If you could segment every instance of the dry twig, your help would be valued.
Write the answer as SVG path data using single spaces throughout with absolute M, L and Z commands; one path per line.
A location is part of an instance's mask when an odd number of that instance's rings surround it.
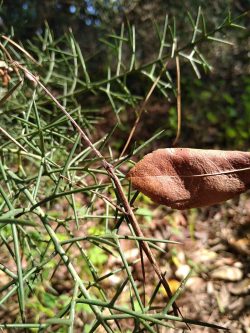
M 27 69 L 16 61 L 12 64 L 24 72 L 26 78 L 30 79 L 32 82 L 36 82 L 53 101 L 58 107 L 67 117 L 75 127 L 78 131 L 85 143 L 101 161 L 103 166 L 114 184 L 117 192 L 118 197 L 123 206 L 126 213 L 126 216 L 131 224 L 135 232 L 135 235 L 139 237 L 144 237 L 133 211 L 127 198 L 124 192 L 121 184 L 119 179 L 115 173 L 113 166 L 109 163 L 108 163 L 104 157 L 100 152 L 93 144 L 85 133 L 74 119 L 59 102 L 53 95 L 40 81 L 38 77 L 33 74 Z M 159 266 L 156 261 L 150 248 L 147 242 L 143 241 L 140 241 L 141 246 L 148 259 L 152 265 L 169 298 L 173 297 L 171 290 L 167 281 Z M 180 310 L 175 302 L 172 303 L 173 310 L 175 315 L 181 314 Z

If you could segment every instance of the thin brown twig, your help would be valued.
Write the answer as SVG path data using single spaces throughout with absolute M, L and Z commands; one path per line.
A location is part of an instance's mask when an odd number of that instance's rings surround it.
M 13 63 L 13 64 L 23 71 L 26 77 L 32 81 L 35 81 L 53 101 L 58 107 L 67 117 L 76 128 L 84 141 L 91 149 L 96 156 L 99 157 L 105 170 L 106 170 L 110 178 L 113 182 L 117 191 L 118 197 L 124 208 L 126 212 L 127 217 L 133 228 L 137 237 L 144 237 L 143 233 L 138 223 L 133 211 L 125 194 L 119 179 L 117 176 L 113 167 L 110 163 L 109 164 L 101 153 L 93 144 L 85 133 L 74 119 L 59 102 L 45 86 L 40 82 L 39 78 L 34 75 L 27 69 L 23 66 L 17 62 Z M 170 287 L 165 277 L 156 261 L 152 252 L 147 242 L 142 240 L 141 243 L 142 248 L 147 257 L 149 261 L 152 265 L 154 270 L 161 282 L 170 300 L 173 296 Z M 177 316 L 181 313 L 175 301 L 172 305 L 175 316 Z
M 139 108 L 137 112 L 137 116 L 134 124 L 131 130 L 123 149 L 120 155 L 120 157 L 122 157 L 127 149 L 136 130 L 140 120 L 141 116 L 145 109 L 146 105 L 154 90 L 160 79 L 167 67 L 168 63 L 168 61 L 167 61 L 162 68 L 160 73 L 149 90 L 147 94 L 145 99 Z
M 0 46 L 2 50 L 3 50 L 10 62 L 13 62 L 13 60 L 10 54 L 6 49 L 4 45 L 0 42 Z
M 1 127 L 0 126 L 0 131 L 3 132 L 4 135 L 6 136 L 20 148 L 26 152 L 28 151 L 18 142 L 6 131 Z
M 116 209 L 123 214 L 127 215 L 127 214 L 122 207 L 120 207 L 116 204 L 111 201 L 113 200 L 111 200 L 106 196 L 96 191 L 92 190 L 90 191 L 102 199 L 106 202 L 110 204 L 114 209 Z
M 176 64 L 177 82 L 177 114 L 178 120 L 177 127 L 177 131 L 175 139 L 173 143 L 173 147 L 174 146 L 176 145 L 181 133 L 181 90 L 180 73 L 180 66 L 179 57 L 177 54 L 176 59 Z
M 17 82 L 15 86 L 11 87 L 7 92 L 0 100 L 0 107 L 4 104 L 15 91 L 23 82 L 23 80 L 21 80 Z
M 23 53 L 31 60 L 38 65 L 40 65 L 27 51 L 18 44 L 8 37 L 3 35 L 1 35 L 1 37 L 10 43 Z
M 5 46 L 0 42 L 0 47 L 3 51 L 8 59 L 11 65 L 14 61 L 10 54 L 7 50 Z M 21 82 L 22 80 L 22 78 L 21 77 L 17 66 L 14 66 L 13 68 L 15 72 L 20 80 Z

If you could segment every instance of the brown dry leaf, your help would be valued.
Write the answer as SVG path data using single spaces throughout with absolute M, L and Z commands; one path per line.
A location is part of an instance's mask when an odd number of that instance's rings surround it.
M 149 197 L 157 203 L 172 207 L 178 209 L 183 209 L 207 206 L 223 202 L 249 189 L 250 187 L 250 152 L 212 150 L 208 150 L 184 148 L 167 148 L 157 150 L 147 155 L 130 170 L 127 177 L 131 181 L 133 186 Z

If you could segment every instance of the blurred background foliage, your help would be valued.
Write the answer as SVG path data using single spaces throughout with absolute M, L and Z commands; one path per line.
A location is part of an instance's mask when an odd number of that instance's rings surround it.
M 234 18 L 250 9 L 250 0 L 222 1 L 189 0 L 184 2 L 171 0 L 157 0 L 153 1 L 143 0 L 80 0 L 76 1 L 66 0 L 61 1 L 13 0 L 2 2 L 0 17 L 1 31 L 7 34 L 13 27 L 15 38 L 25 44 L 28 39 L 33 40 L 35 36 L 43 34 L 46 22 L 56 38 L 60 38 L 70 27 L 77 41 L 80 45 L 90 73 L 95 80 L 100 80 L 106 76 L 108 64 L 113 55 L 110 45 L 109 36 L 120 33 L 122 23 L 128 24 L 130 28 L 134 25 L 136 30 L 136 59 L 138 66 L 149 62 L 157 57 L 158 48 L 156 34 L 156 26 L 162 26 L 167 12 L 171 18 L 176 17 L 175 21 L 177 34 L 181 43 L 186 43 L 185 36 L 190 33 L 187 28 L 189 19 L 188 12 L 195 17 L 199 6 L 203 9 L 208 31 L 218 24 L 230 10 Z M 182 136 L 179 144 L 183 146 L 228 148 L 233 149 L 248 149 L 250 134 L 250 82 L 249 78 L 250 68 L 249 56 L 250 32 L 249 28 L 250 22 L 249 13 L 241 19 L 241 23 L 246 29 L 232 29 L 228 32 L 227 37 L 233 45 L 214 43 L 212 48 L 209 42 L 205 48 L 206 59 L 212 67 L 212 71 L 202 73 L 202 80 L 195 77 L 191 66 L 182 61 L 181 66 L 182 101 L 183 109 Z M 156 128 L 160 128 L 163 121 L 165 128 L 169 127 L 170 137 L 174 137 L 176 129 L 176 120 L 175 99 L 171 97 L 167 99 L 156 93 L 151 100 L 151 106 L 154 110 L 152 119 L 151 115 L 145 117 L 144 129 L 150 131 L 152 124 Z M 134 72 L 128 79 L 132 93 L 145 96 L 148 88 L 144 77 Z M 100 95 L 95 98 L 95 105 L 106 107 Z M 124 121 L 124 126 L 130 126 L 135 119 L 129 115 Z M 169 64 L 169 72 L 175 77 L 175 62 Z M 123 57 L 126 57 L 126 50 L 123 50 Z M 170 139 L 165 145 L 172 143 Z M 226 36 L 219 35 L 223 40 Z M 137 141 L 141 138 L 136 135 Z M 150 113 L 150 105 L 147 112 Z

